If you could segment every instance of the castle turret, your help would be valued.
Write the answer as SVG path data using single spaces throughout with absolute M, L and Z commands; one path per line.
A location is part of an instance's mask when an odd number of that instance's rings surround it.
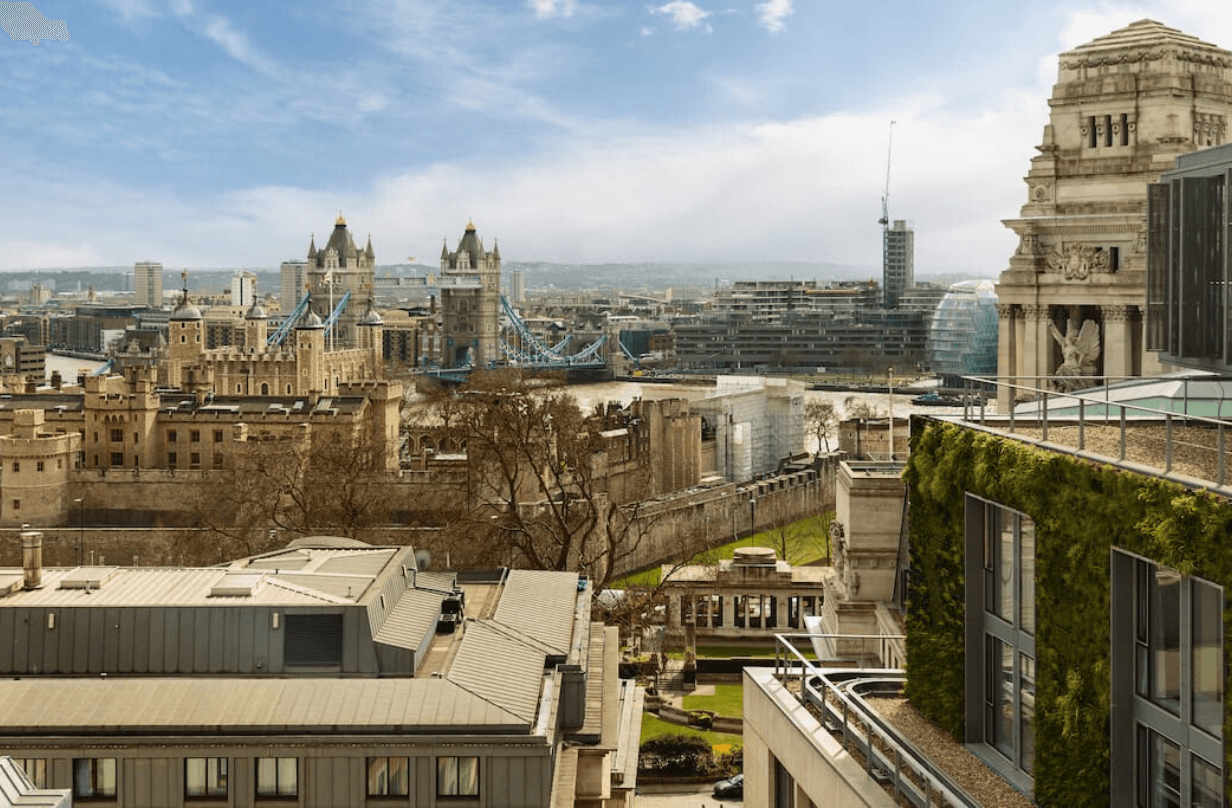
M 197 362 L 205 351 L 204 328 L 204 319 L 201 312 L 190 300 L 187 288 L 187 273 L 183 272 L 182 277 L 184 285 L 180 301 L 170 316 L 169 321 L 167 376 L 166 382 L 168 386 L 177 388 L 181 386 L 185 368 Z

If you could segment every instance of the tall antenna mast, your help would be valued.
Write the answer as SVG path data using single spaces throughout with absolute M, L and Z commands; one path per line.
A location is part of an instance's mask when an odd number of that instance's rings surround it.
M 887 157 L 887 165 L 885 190 L 882 199 L 882 215 L 879 222 L 883 227 L 888 227 L 889 223 L 888 206 L 888 202 L 890 182 L 890 172 L 892 152 L 892 143 L 893 127 L 896 121 L 890 120 L 889 143 Z

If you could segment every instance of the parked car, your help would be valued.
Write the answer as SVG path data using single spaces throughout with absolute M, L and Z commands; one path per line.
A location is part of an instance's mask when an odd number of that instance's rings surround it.
M 732 777 L 722 780 L 714 784 L 713 791 L 713 795 L 716 799 L 743 798 L 743 774 L 738 774 Z

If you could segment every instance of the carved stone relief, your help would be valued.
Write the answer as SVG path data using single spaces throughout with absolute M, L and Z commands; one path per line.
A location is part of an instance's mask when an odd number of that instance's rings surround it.
M 1054 272 L 1061 272 L 1066 280 L 1087 280 L 1093 273 L 1109 271 L 1109 251 L 1099 250 L 1089 245 L 1081 244 L 1071 244 L 1060 250 L 1054 249 L 1046 257 L 1048 265 Z

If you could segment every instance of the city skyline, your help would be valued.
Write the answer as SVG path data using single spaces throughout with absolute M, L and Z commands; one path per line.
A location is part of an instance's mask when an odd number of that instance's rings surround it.
M 324 238 L 340 208 L 359 239 L 371 233 L 379 264 L 434 261 L 444 236 L 451 249 L 470 218 L 490 248 L 497 237 L 508 260 L 576 263 L 774 260 L 879 265 L 889 122 L 895 119 L 889 214 L 915 224 L 917 272 L 994 275 L 1006 267 L 1016 239 L 999 221 L 1016 216 L 1026 194 L 1022 180 L 1044 127 L 1058 53 L 1147 16 L 1222 47 L 1232 46 L 1232 9 L 1202 7 L 1195 2 L 986 4 L 920 9 L 903 2 L 841 10 L 799 0 L 627 3 L 542 0 L 504 4 L 394 0 L 315 7 L 106 0 L 84 5 L 45 0 L 34 5 L 49 19 L 64 19 L 72 38 L 64 42 L 0 41 L 0 66 L 5 76 L 2 185 L 0 269 L 120 265 L 155 259 L 167 266 L 270 265 L 305 254 L 310 233 Z

